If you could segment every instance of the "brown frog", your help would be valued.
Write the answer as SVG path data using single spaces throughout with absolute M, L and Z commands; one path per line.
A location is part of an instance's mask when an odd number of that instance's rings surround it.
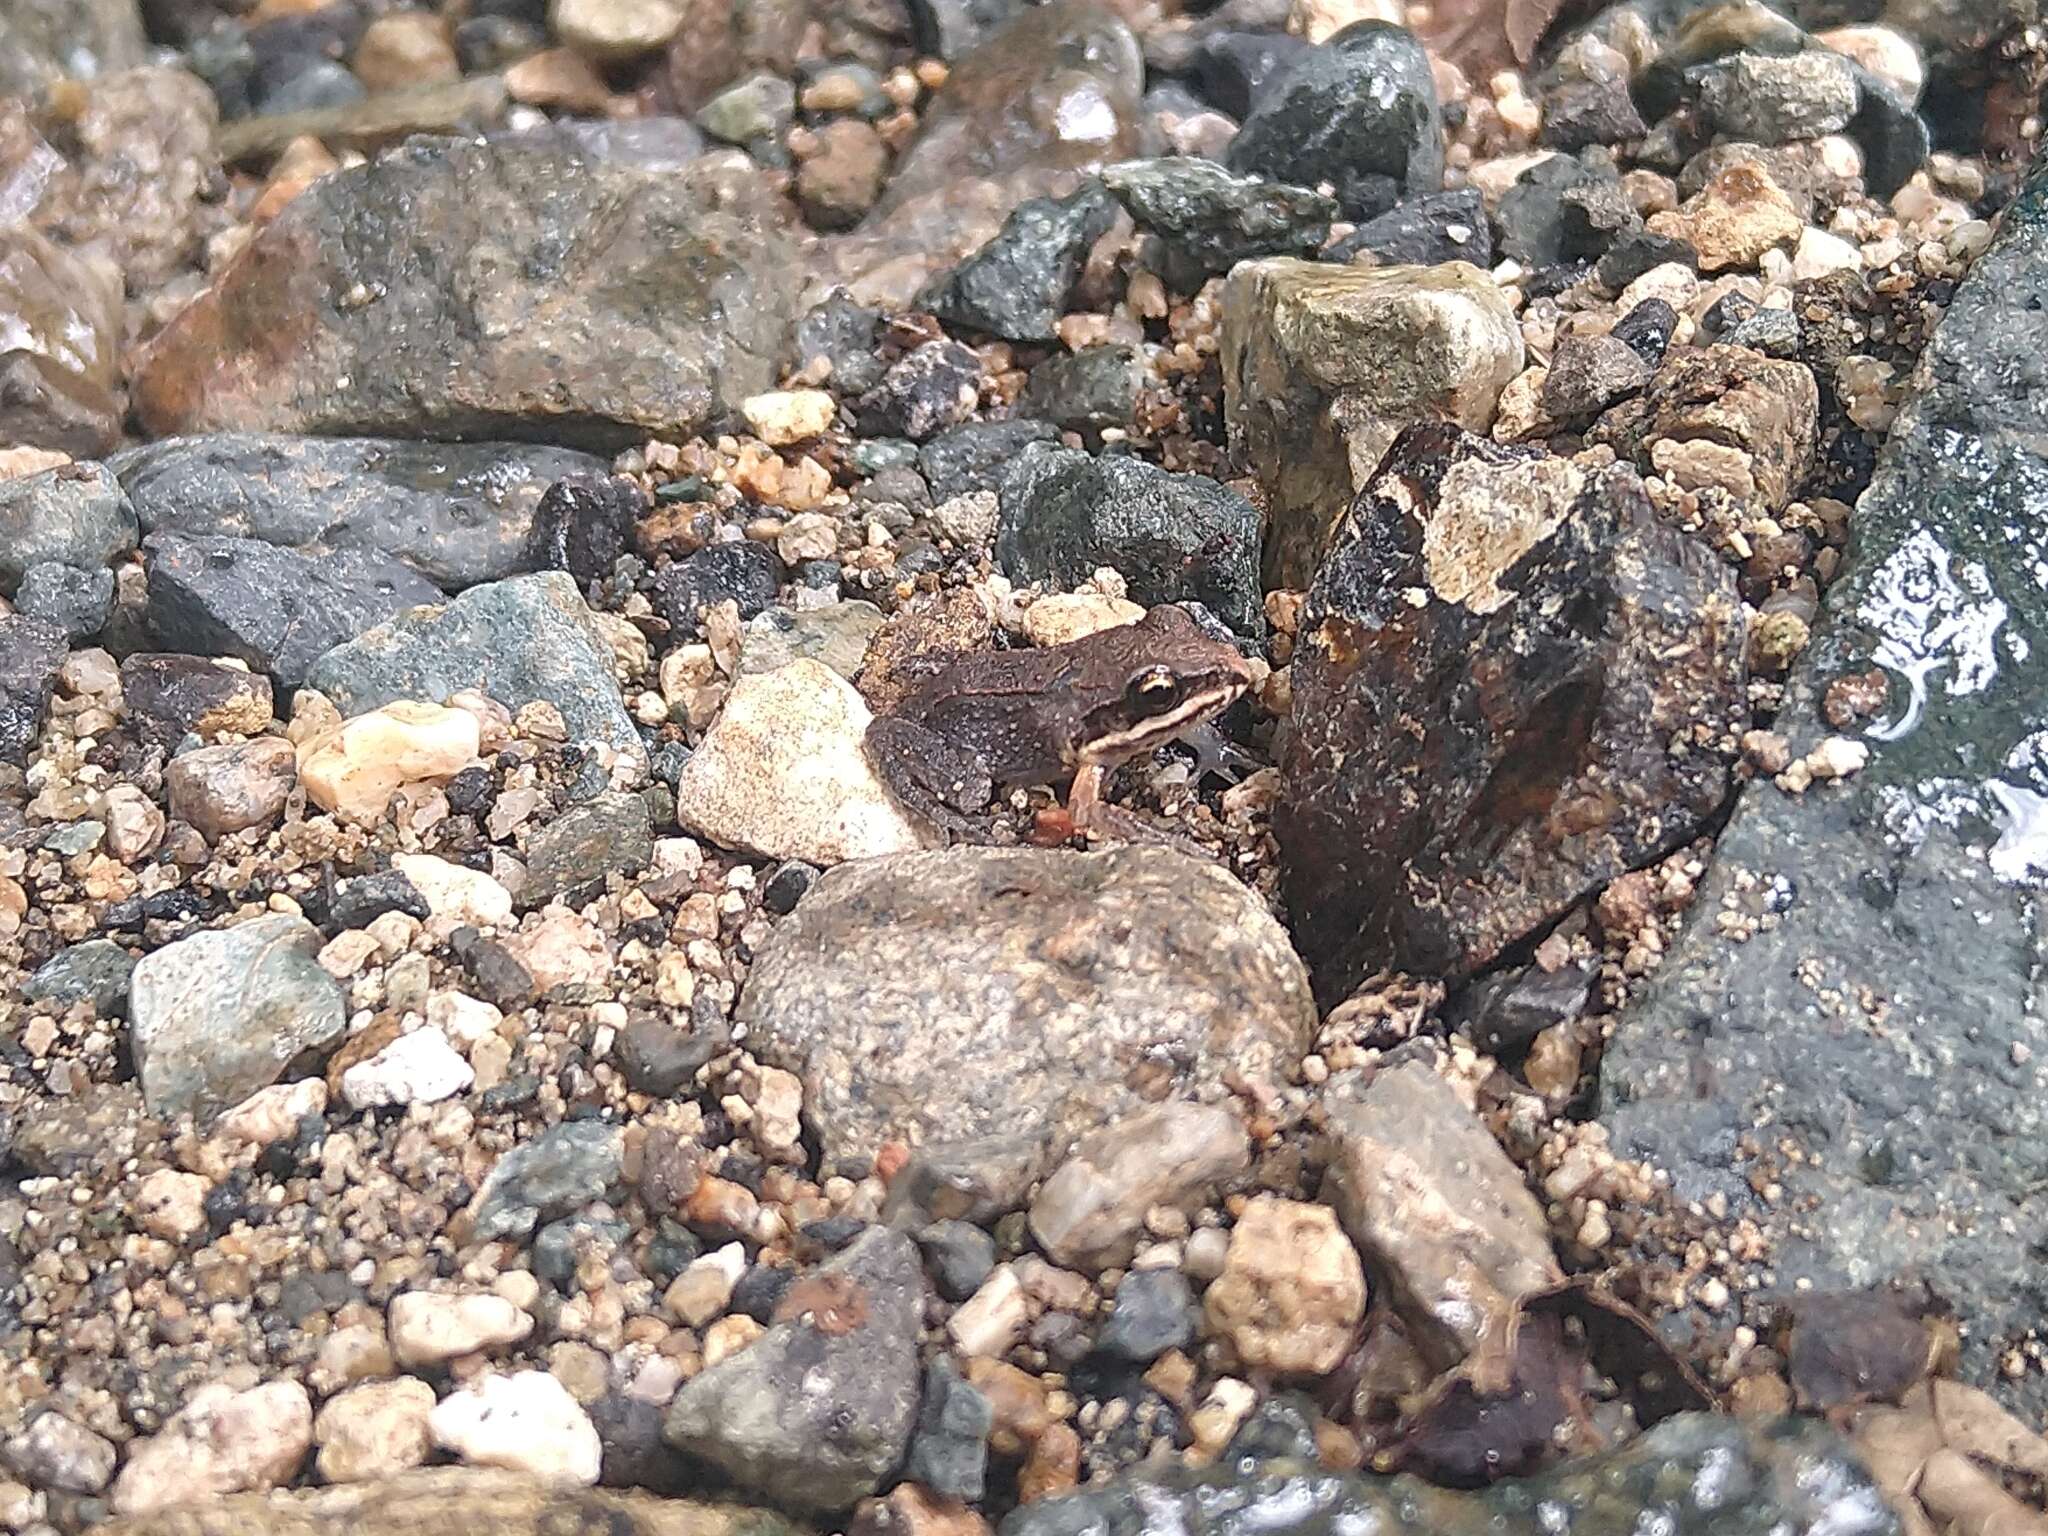
M 974 837 L 986 831 L 982 814 L 997 790 L 1072 780 L 1067 806 L 1076 830 L 1132 838 L 1154 838 L 1142 820 L 1101 800 L 1105 779 L 1117 766 L 1207 723 L 1252 685 L 1252 668 L 1231 645 L 1209 637 L 1182 608 L 1161 604 L 1136 622 L 1048 648 L 973 652 L 947 659 L 911 689 L 893 714 L 877 716 L 867 729 L 863 746 L 877 773 L 903 807 L 949 834 Z

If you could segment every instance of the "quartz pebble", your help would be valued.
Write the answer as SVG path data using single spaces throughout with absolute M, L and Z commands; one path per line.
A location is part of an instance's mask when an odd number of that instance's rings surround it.
M 437 1403 L 427 1418 L 433 1442 L 471 1465 L 503 1467 L 547 1481 L 594 1485 L 599 1477 L 602 1452 L 600 1437 L 588 1414 L 553 1375 L 528 1369 L 508 1375 L 488 1375 Z
M 474 1071 L 441 1031 L 430 1026 L 404 1034 L 368 1058 L 345 1069 L 340 1080 L 343 1097 L 356 1109 L 438 1102 L 466 1091 L 474 1081 Z
M 305 1388 L 292 1380 L 278 1380 L 240 1391 L 219 1382 L 201 1387 L 157 1435 L 133 1444 L 109 1495 L 116 1514 L 138 1516 L 231 1493 L 279 1486 L 293 1479 L 312 1444 L 313 1410 Z
M 1260 1195 L 1247 1204 L 1234 1227 L 1222 1272 L 1205 1293 L 1205 1312 L 1213 1330 L 1229 1341 L 1247 1366 L 1290 1373 L 1324 1373 L 1334 1369 L 1346 1354 L 1365 1309 L 1366 1287 L 1360 1259 L 1330 1208 Z
M 412 1367 L 437 1365 L 448 1360 L 521 1341 L 533 1330 L 534 1318 L 504 1298 L 487 1294 L 452 1295 L 428 1292 L 405 1292 L 393 1298 L 388 1311 L 389 1335 L 394 1356 L 401 1365 Z
M 322 809 L 370 823 L 382 815 L 393 792 L 407 784 L 443 784 L 478 757 L 482 740 L 478 720 L 471 712 L 420 701 L 397 701 L 313 736 L 298 748 L 298 771 L 309 798 Z
M 432 1386 L 409 1376 L 387 1381 L 362 1383 L 335 1396 L 324 1405 L 313 1423 L 317 1470 L 322 1480 L 331 1484 L 377 1481 L 423 1464 L 433 1446 L 427 1423 L 436 1400 Z

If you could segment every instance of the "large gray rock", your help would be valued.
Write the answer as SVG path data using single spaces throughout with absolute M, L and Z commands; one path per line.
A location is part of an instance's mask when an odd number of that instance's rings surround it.
M 652 432 L 689 434 L 774 382 L 793 326 L 799 263 L 771 221 L 729 206 L 700 178 L 580 156 L 558 147 L 425 138 L 320 181 L 264 227 L 207 291 L 166 326 L 137 365 L 136 406 L 151 435 L 208 430 L 272 430 L 452 437 L 498 435 L 618 446 Z
M 924 1304 L 924 1279 L 916 1248 L 902 1233 L 878 1226 L 785 1294 L 782 1319 L 744 1350 L 690 1380 L 676 1395 L 666 1415 L 662 1436 L 670 1446 L 715 1465 L 741 1487 L 799 1513 L 843 1510 L 879 1486 L 902 1458 L 920 1403 L 917 1344 Z
M 404 697 L 440 702 L 465 689 L 478 689 L 513 710 L 535 700 L 552 703 L 560 710 L 573 739 L 598 741 L 639 758 L 645 754 L 612 672 L 613 652 L 569 575 L 549 571 L 474 587 L 442 607 L 416 609 L 326 653 L 308 672 L 307 683 L 330 697 L 345 714 L 360 713 Z
M 1227 1454 L 1210 1468 L 1134 1473 L 1103 1486 L 1023 1504 L 1002 1521 L 999 1536 L 1146 1536 L 1164 1530 L 1199 1532 L 1203 1536 L 1257 1536 L 1279 1529 L 1302 1534 L 1370 1531 L 1376 1536 L 1629 1536 L 1653 1528 L 1667 1536 L 1897 1536 L 1901 1526 L 1870 1476 L 1837 1433 L 1814 1420 L 1784 1419 L 1754 1423 L 1702 1413 L 1672 1417 L 1617 1450 L 1577 1460 L 1548 1473 L 1469 1493 L 1434 1487 L 1413 1477 L 1326 1473 L 1320 1466 Z
M 761 947 L 736 1015 L 754 1055 L 799 1074 L 828 1158 L 869 1154 L 895 1136 L 920 1145 L 1000 1142 L 1026 1180 L 1089 1129 L 1174 1090 L 1186 1097 L 1234 1072 L 1253 1080 L 1279 1080 L 1303 1051 L 1316 1019 L 1301 964 L 1265 905 L 1218 865 L 1160 848 L 1134 846 L 1097 854 L 967 847 L 854 861 L 827 872 Z
M 504 1155 L 491 1171 L 477 1195 L 471 1213 L 476 1238 L 483 1241 L 529 1236 L 540 1222 L 562 1216 L 603 1197 L 620 1180 L 623 1163 L 623 1142 L 620 1127 L 593 1120 L 564 1122 L 551 1127 Z
M 110 469 L 90 462 L 65 465 L 28 476 L 0 480 L 0 592 L 12 594 L 29 568 L 49 561 L 87 570 L 105 565 L 136 547 L 137 517 Z
M 311 557 L 255 539 L 153 534 L 144 543 L 147 590 L 145 621 L 153 644 L 165 651 L 238 658 L 288 691 L 303 682 L 310 667 L 329 650 L 418 605 L 440 602 L 441 590 L 407 566 L 367 551 L 351 549 Z
M 1798 755 L 1835 730 L 1854 736 L 1873 753 L 1861 774 L 1794 797 L 1764 782 L 1750 786 L 1719 843 L 1714 868 L 1651 994 L 1619 1020 L 1603 1062 L 1602 1101 L 1617 1151 L 1669 1170 L 1681 1199 L 1721 1195 L 1768 1246 L 1776 1288 L 1862 1286 L 1907 1273 L 1924 1276 L 1964 1322 L 1963 1371 L 2032 1419 L 2048 1410 L 2048 1377 L 2006 1378 L 1998 1363 L 2009 1343 L 2036 1335 L 2048 1295 L 2037 1245 L 2048 1220 L 2048 945 L 2037 881 L 2048 868 L 2048 601 L 2040 571 L 2048 471 L 2039 425 L 2048 404 L 2048 170 L 2037 169 L 1952 304 L 1923 361 L 1927 387 L 1906 405 L 1856 517 L 1856 553 L 1829 594 L 1830 621 L 1795 671 L 1779 726 Z M 1847 707 L 1875 681 L 1882 703 L 1866 718 Z M 1773 1181 L 1783 1194 L 1765 1204 L 1754 1187 Z
M 170 439 L 118 453 L 110 459 L 145 531 L 260 539 L 310 554 L 359 549 L 403 561 L 442 586 L 455 589 L 512 575 L 525 568 L 521 550 L 540 499 L 553 482 L 571 474 L 605 474 L 606 462 L 568 449 L 507 443 L 427 443 L 375 438 L 332 439 L 273 434 L 226 433 Z
M 68 638 L 62 628 L 41 619 L 19 615 L 0 615 L 0 762 L 23 764 L 39 733 L 53 694 L 56 675 L 68 652 Z
M 347 1011 L 342 989 L 315 960 L 322 941 L 318 930 L 301 918 L 273 913 L 230 928 L 200 932 L 144 956 L 132 973 L 129 1000 L 133 1052 L 145 1102 L 152 1114 L 209 1117 L 273 1083 L 295 1058 L 334 1046 L 345 1032 Z

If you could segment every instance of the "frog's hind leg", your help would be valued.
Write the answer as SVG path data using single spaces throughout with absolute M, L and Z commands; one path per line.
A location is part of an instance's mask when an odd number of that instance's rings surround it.
M 863 740 L 865 754 L 885 788 L 904 810 L 944 833 L 949 841 L 988 841 L 990 824 L 985 812 L 995 787 L 982 759 L 918 723 L 891 716 L 878 716 L 870 722 Z
M 1171 847 L 1198 857 L 1215 858 L 1215 850 L 1157 825 L 1139 813 L 1111 804 L 1101 796 L 1111 769 L 1105 765 L 1089 763 L 1078 768 L 1067 798 L 1067 808 L 1074 828 L 1093 839 L 1122 841 Z

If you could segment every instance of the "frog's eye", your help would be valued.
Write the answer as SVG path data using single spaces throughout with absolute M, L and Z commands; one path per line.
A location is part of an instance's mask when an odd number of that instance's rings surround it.
M 1171 710 L 1182 697 L 1182 683 L 1169 667 L 1155 666 L 1143 669 L 1132 676 L 1125 689 L 1125 704 L 1131 715 L 1138 718 L 1148 718 Z

